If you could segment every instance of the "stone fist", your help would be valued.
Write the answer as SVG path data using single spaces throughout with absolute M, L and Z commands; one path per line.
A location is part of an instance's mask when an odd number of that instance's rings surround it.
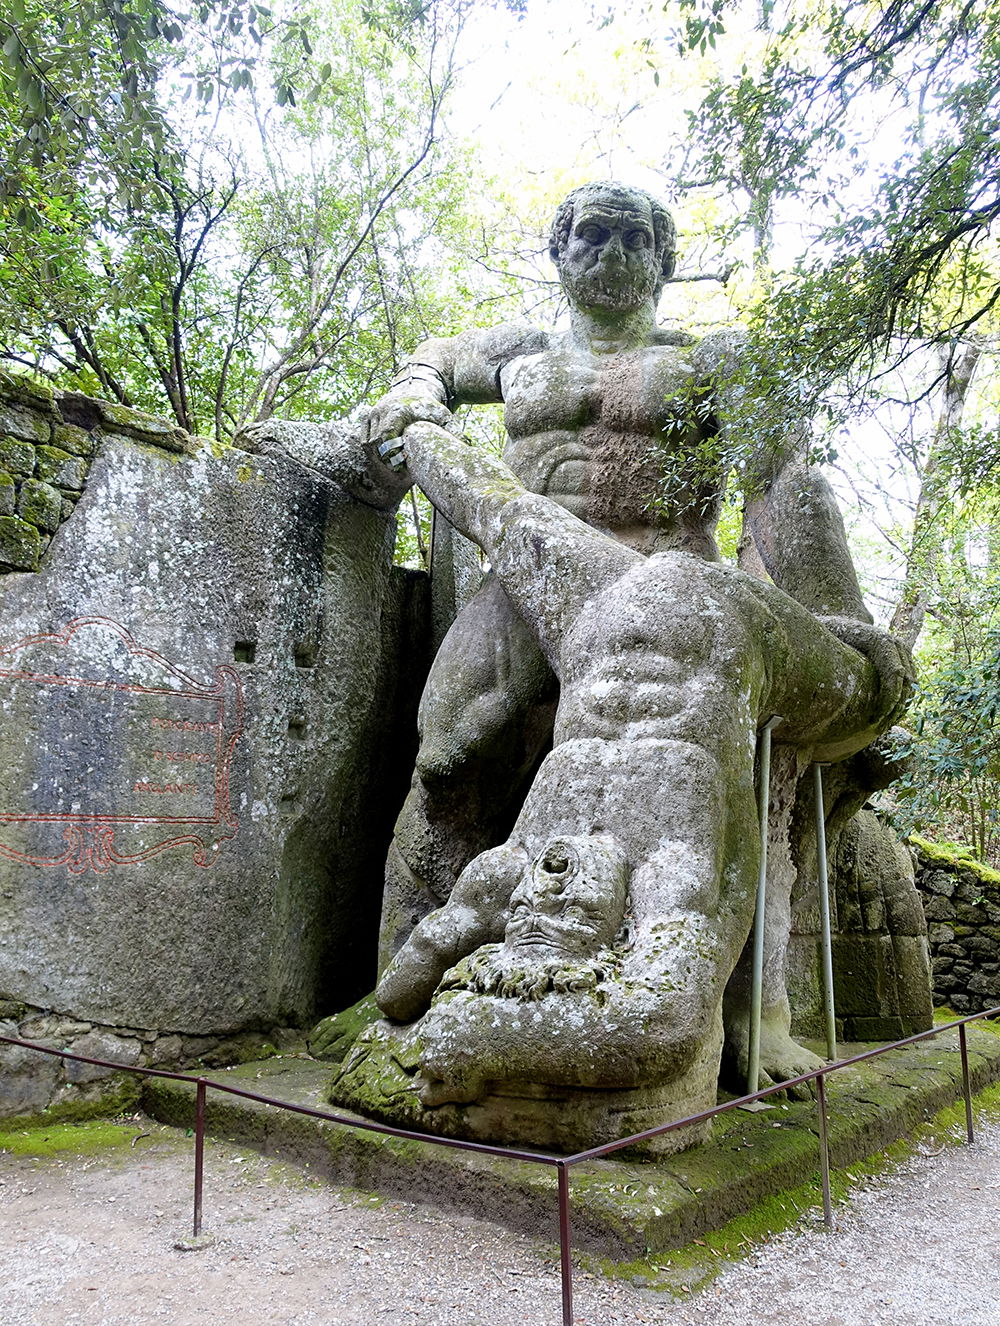
M 391 392 L 381 399 L 371 410 L 364 425 L 367 441 L 380 444 L 401 436 L 410 424 L 420 421 L 431 422 L 450 431 L 454 430 L 454 419 L 451 413 L 431 391 L 419 389 L 420 384 L 416 384 L 416 389 L 405 393 Z

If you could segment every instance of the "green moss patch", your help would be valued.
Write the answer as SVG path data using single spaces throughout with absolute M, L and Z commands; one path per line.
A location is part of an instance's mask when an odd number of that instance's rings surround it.
M 913 833 L 909 840 L 917 849 L 924 860 L 940 864 L 958 871 L 968 872 L 984 882 L 1000 886 L 1000 873 L 982 864 L 973 857 L 925 839 Z
M 0 1133 L 0 1151 L 26 1156 L 43 1157 L 64 1153 L 88 1155 L 131 1148 L 136 1138 L 148 1131 L 141 1121 L 130 1119 L 95 1119 L 78 1123 L 43 1123 L 21 1129 L 4 1128 Z

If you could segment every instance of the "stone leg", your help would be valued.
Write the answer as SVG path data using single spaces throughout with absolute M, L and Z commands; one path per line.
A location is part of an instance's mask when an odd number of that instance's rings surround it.
M 797 875 L 791 850 L 790 829 L 802 767 L 802 755 L 791 746 L 781 746 L 772 751 L 768 837 L 768 865 L 764 939 L 760 1049 L 761 1086 L 794 1077 L 820 1066 L 820 1058 L 794 1040 L 791 1034 L 791 1012 L 787 978 L 788 951 L 791 928 L 791 898 Z M 725 999 L 726 1067 L 734 1090 L 747 1090 L 753 937 L 752 933 L 727 986 Z M 806 1098 L 810 1095 L 808 1088 L 797 1088 L 791 1094 Z
M 489 578 L 452 625 L 433 664 L 420 706 L 420 747 L 411 789 L 398 818 L 387 864 L 379 950 L 380 974 L 419 921 L 447 899 L 459 874 L 470 860 L 507 838 L 539 761 L 549 745 L 559 686 L 530 629 L 523 623 L 497 580 Z

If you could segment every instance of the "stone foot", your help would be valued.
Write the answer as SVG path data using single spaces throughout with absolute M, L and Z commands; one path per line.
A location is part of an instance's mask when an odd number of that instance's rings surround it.
M 345 1059 L 358 1037 L 366 1027 L 380 1019 L 382 1014 L 375 1002 L 374 993 L 370 993 L 348 1008 L 319 1022 L 310 1033 L 307 1042 L 309 1053 L 316 1059 L 340 1063 Z
M 765 1017 L 761 1022 L 759 1090 L 789 1080 L 822 1067 L 826 1061 L 793 1039 L 781 1019 L 770 1021 Z M 744 1092 L 750 1090 L 747 1086 L 749 1031 L 749 1020 L 740 1018 L 738 1028 L 727 1026 L 726 1060 L 735 1079 L 734 1088 Z M 788 1089 L 787 1094 L 791 1099 L 808 1100 L 815 1096 L 814 1084 L 808 1082 Z

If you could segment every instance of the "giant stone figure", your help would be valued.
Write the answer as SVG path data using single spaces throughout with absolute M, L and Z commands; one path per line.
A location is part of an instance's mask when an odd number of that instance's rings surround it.
M 758 864 L 753 775 L 756 732 L 770 717 L 797 764 L 845 759 L 886 730 L 906 699 L 909 661 L 864 609 L 836 505 L 819 475 L 797 461 L 792 434 L 787 455 L 761 462 L 760 543 L 772 583 L 721 564 L 713 537 L 725 474 L 725 443 L 712 402 L 739 349 L 733 338 L 693 339 L 656 328 L 656 303 L 675 262 L 673 221 L 649 195 L 611 183 L 576 189 L 556 213 L 550 246 L 570 308 L 570 332 L 556 337 L 516 324 L 424 343 L 367 420 L 367 438 L 488 555 L 492 574 L 450 630 L 431 672 L 421 707 L 421 746 L 411 791 L 397 824 L 386 875 L 378 1006 L 386 1018 L 363 1031 L 334 1081 L 333 1100 L 445 1133 L 568 1147 L 587 1145 L 713 1103 L 723 1039 L 723 994 L 731 1055 L 745 1062 L 748 1024 L 736 966 L 750 929 Z M 819 1062 L 792 1040 L 781 958 L 787 938 L 788 897 L 774 908 L 761 1042 L 762 1069 L 780 1080 Z M 476 454 L 447 431 L 455 403 L 503 400 L 509 441 L 503 463 Z M 676 474 L 672 505 L 651 503 L 659 480 L 656 443 L 667 446 Z

